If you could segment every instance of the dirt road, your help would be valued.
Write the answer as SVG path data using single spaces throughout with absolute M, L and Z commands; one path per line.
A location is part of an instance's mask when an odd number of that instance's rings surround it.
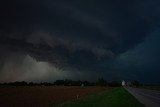
M 131 93 L 134 97 L 138 99 L 138 101 L 139 101 L 147 107 L 160 107 L 160 92 L 158 91 L 149 90 L 145 89 L 135 88 L 129 87 L 125 87 L 126 90 Z

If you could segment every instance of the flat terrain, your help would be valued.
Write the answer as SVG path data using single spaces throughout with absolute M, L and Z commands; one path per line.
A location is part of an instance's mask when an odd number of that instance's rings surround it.
M 142 104 L 138 102 L 138 100 L 133 97 L 129 92 L 122 87 L 118 88 L 115 88 L 111 90 L 109 90 L 93 95 L 87 96 L 78 100 L 73 101 L 66 103 L 63 105 L 61 106 L 66 107 L 144 107 L 144 105 L 142 105 Z
M 141 88 L 152 90 L 160 91 L 160 86 L 144 86 L 142 87 Z
M 69 101 L 75 99 L 77 99 L 77 94 L 79 98 L 90 94 L 94 94 L 105 90 L 108 90 L 108 88 L 100 87 L 93 87 L 95 86 L 89 87 L 76 87 L 54 86 L 37 86 L 13 87 L 9 86 L 11 87 L 0 87 L 0 107 L 46 107 L 51 106 L 53 107 L 58 105 L 64 102 Z
M 151 90 L 139 88 L 136 88 L 126 87 L 126 91 L 127 90 L 134 96 L 142 103 L 147 107 L 160 107 L 160 91 Z

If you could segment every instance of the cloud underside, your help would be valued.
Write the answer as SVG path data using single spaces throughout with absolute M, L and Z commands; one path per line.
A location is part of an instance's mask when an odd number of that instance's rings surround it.
M 112 1 L 106 1 L 100 2 L 96 0 L 92 2 L 74 1 L 57 1 L 59 0 L 52 1 L 48 0 L 44 2 L 45 1 L 34 0 L 36 1 L 24 1 L 16 0 L 15 2 L 7 1 L 0 4 L 1 9 L 0 10 L 1 15 L 0 24 L 0 42 L 1 56 L 13 56 L 13 54 L 18 53 L 19 56 L 28 55 L 40 62 L 44 62 L 53 64 L 57 69 L 77 69 L 83 71 L 97 71 L 101 70 L 104 71 L 104 69 L 110 68 L 108 62 L 116 59 L 119 55 L 128 51 L 134 48 L 140 43 L 159 26 L 159 1 L 155 0 L 139 1 L 138 0 L 134 1 L 125 0 L 119 1 L 118 0 Z M 107 67 L 104 67 L 104 63 L 108 63 Z M 1 63 L 6 62 L 2 60 Z

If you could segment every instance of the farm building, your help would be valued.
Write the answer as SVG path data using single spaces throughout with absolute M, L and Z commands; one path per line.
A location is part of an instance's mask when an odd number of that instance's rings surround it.
M 126 86 L 126 83 L 123 79 L 122 82 L 122 86 Z

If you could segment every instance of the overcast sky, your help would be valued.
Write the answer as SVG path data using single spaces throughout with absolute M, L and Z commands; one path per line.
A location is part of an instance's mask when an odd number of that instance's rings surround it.
M 107 80 L 138 80 L 147 83 L 160 83 L 159 75 L 160 75 L 160 0 L 94 0 L 90 1 L 80 0 L 9 0 L 1 0 L 0 3 L 0 82 L 21 81 L 34 81 L 39 82 L 47 81 L 52 82 L 58 79 L 63 79 L 88 80 L 93 81 L 101 77 Z

